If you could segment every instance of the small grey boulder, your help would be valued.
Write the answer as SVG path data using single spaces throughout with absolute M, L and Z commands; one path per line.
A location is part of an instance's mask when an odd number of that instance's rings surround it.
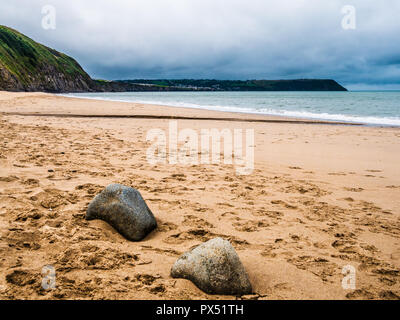
M 176 261 L 171 270 L 171 276 L 174 278 L 183 278 L 191 281 L 199 288 L 205 292 L 211 294 L 236 295 L 242 295 L 252 293 L 252 287 L 247 274 L 236 252 L 229 241 L 219 238 L 214 238 L 185 253 Z
M 137 241 L 141 240 L 154 229 L 157 227 L 156 220 L 141 195 L 136 189 L 119 184 L 112 184 L 107 186 L 104 190 L 95 197 L 89 205 L 86 215 L 86 220 L 100 219 L 107 222 L 126 238 L 133 241 Z

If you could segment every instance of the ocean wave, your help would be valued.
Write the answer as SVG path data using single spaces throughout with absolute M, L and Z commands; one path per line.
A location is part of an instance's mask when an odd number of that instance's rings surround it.
M 269 110 L 264 112 L 264 114 L 275 115 L 279 115 L 283 116 L 300 118 L 307 119 L 312 119 L 325 120 L 346 122 L 353 123 L 359 123 L 375 125 L 400 126 L 400 118 L 388 117 L 380 117 L 362 116 L 352 115 L 338 114 L 320 113 L 316 113 L 301 111 L 277 110 Z
M 122 96 L 115 97 L 99 96 L 95 96 L 83 94 L 62 94 L 62 96 L 108 101 L 125 102 L 159 105 L 174 107 L 179 107 L 201 109 L 216 111 L 253 114 L 267 115 L 288 117 L 295 118 L 332 121 L 336 121 L 352 123 L 360 123 L 370 125 L 395 126 L 400 126 L 400 117 L 387 117 L 369 116 L 328 113 L 324 112 L 312 112 L 300 110 L 292 110 L 268 108 L 261 108 L 258 106 L 257 108 L 219 105 L 214 105 L 191 103 L 180 101 L 169 101 L 149 99 L 142 99 L 134 97 L 126 97 L 126 99 Z

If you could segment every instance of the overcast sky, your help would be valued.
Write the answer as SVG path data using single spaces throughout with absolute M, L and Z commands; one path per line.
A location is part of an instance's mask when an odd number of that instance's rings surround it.
M 231 0 L 61 0 L 0 0 L 0 24 L 12 27 L 41 43 L 73 56 L 92 77 L 106 79 L 159 78 L 271 79 L 308 78 L 332 78 L 352 89 L 375 88 L 400 89 L 400 0 L 394 0 Z M 43 5 L 53 5 L 56 10 L 56 28 L 47 30 L 42 28 L 42 9 Z M 356 29 L 342 29 L 343 9 L 344 5 L 353 5 L 356 10 Z

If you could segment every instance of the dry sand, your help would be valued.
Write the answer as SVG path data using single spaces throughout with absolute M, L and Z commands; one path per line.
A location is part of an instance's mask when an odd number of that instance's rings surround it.
M 258 299 L 400 299 L 400 130 L 396 128 L 336 125 L 286 123 L 287 119 L 128 103 L 121 103 L 68 98 L 40 93 L 10 93 L 0 92 L 0 299 L 235 299 L 235 297 L 207 295 L 186 280 L 172 279 L 168 272 L 178 256 L 190 248 L 216 236 L 230 239 L 247 270 Z M 154 127 L 168 130 L 169 116 L 182 117 L 200 117 L 204 120 L 178 120 L 178 128 L 253 128 L 255 132 L 255 169 L 251 175 L 236 175 L 234 165 L 150 165 L 145 157 L 149 144 L 145 133 Z M 120 183 L 138 188 L 157 218 L 159 227 L 142 242 L 128 242 L 102 220 L 86 221 L 84 217 L 87 206 L 94 196 L 110 183 Z M 42 269 L 46 265 L 54 266 L 56 273 L 56 289 L 46 291 L 41 287 Z M 356 290 L 343 290 L 342 285 L 342 267 L 352 265 L 356 270 Z M 143 118 L 69 117 L 65 115 L 141 115 Z M 285 122 L 250 122 L 245 119 L 280 120 Z M 244 121 L 224 121 L 211 118 L 238 118 Z M 55 117 L 48 114 L 59 114 L 64 116 Z

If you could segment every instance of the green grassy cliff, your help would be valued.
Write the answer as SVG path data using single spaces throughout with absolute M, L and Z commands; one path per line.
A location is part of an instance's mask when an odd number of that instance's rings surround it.
M 0 26 L 0 90 L 21 91 L 40 91 L 55 92 L 78 91 L 89 91 L 93 86 L 93 82 L 90 77 L 73 58 L 36 42 L 15 30 L 4 26 Z

